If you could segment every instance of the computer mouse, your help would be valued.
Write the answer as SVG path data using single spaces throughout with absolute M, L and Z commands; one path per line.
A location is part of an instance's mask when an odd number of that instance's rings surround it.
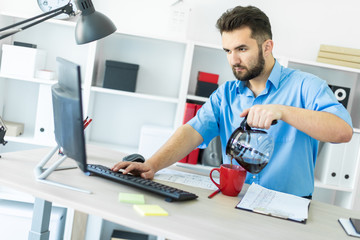
M 145 158 L 141 155 L 136 153 L 132 154 L 131 154 L 124 157 L 123 160 L 124 161 L 138 162 L 143 163 L 145 162 Z

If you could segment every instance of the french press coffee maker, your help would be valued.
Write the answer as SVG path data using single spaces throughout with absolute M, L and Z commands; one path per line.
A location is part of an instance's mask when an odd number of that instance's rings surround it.
M 255 174 L 259 173 L 268 163 L 272 155 L 274 147 L 274 143 L 272 137 L 265 131 L 256 129 L 252 129 L 247 123 L 247 117 L 245 117 L 241 123 L 239 128 L 234 131 L 230 137 L 227 143 L 226 149 L 226 153 L 231 159 L 235 159 L 241 166 L 249 172 Z M 272 126 L 278 122 L 275 119 L 272 123 Z

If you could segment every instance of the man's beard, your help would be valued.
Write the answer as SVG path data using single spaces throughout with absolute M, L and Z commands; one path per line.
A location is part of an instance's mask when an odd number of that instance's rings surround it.
M 258 58 L 258 62 L 253 68 L 252 66 L 249 70 L 247 67 L 239 65 L 233 65 L 232 69 L 233 71 L 234 76 L 239 80 L 242 81 L 248 81 L 258 76 L 263 72 L 265 64 L 265 61 L 261 49 L 259 52 Z M 243 73 L 240 73 L 235 70 L 235 67 L 241 67 L 246 69 L 247 71 Z

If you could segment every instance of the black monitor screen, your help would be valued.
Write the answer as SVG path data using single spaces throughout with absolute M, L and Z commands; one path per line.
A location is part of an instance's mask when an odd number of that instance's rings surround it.
M 58 145 L 66 156 L 75 160 L 82 171 L 87 172 L 86 163 L 86 157 L 85 142 L 83 126 L 82 100 L 80 66 L 64 59 L 57 57 L 58 69 L 58 83 L 52 86 L 52 95 L 54 118 L 55 138 Z

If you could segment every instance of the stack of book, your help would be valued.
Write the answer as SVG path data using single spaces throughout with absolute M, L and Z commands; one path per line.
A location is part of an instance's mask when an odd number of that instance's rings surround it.
M 317 59 L 318 63 L 319 62 L 331 64 L 360 69 L 360 49 L 357 49 L 341 47 L 326 45 L 321 45 L 320 48 Z
M 198 74 L 197 83 L 195 91 L 195 95 L 205 97 L 209 97 L 218 87 L 218 83 L 219 75 L 217 74 L 215 74 L 204 72 L 199 71 Z

